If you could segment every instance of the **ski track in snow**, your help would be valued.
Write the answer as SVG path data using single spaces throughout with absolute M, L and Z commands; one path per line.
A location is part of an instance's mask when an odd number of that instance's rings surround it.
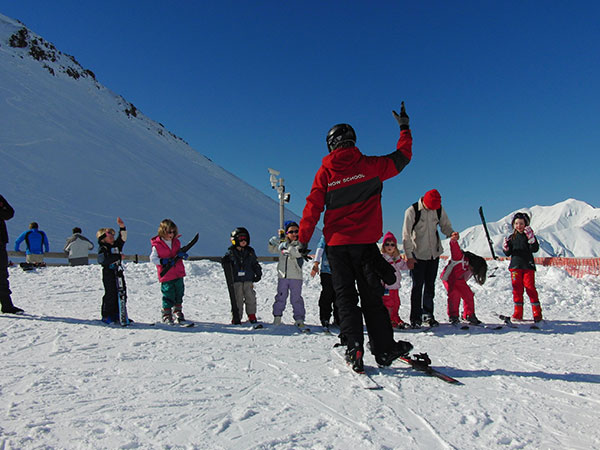
M 428 351 L 435 367 L 464 383 L 454 386 L 400 364 L 378 369 L 371 354 L 364 357 L 368 372 L 383 389 L 365 390 L 343 362 L 330 353 L 336 338 L 318 331 L 318 280 L 306 276 L 303 291 L 311 334 L 296 332 L 288 304 L 282 327 L 270 327 L 272 302 L 276 289 L 276 264 L 263 264 L 264 279 L 256 285 L 259 317 L 266 323 L 262 330 L 230 325 L 229 301 L 220 265 L 209 261 L 185 262 L 187 273 L 184 312 L 197 326 L 192 328 L 152 326 L 160 317 L 160 289 L 154 266 L 126 263 L 130 315 L 137 322 L 130 327 L 106 326 L 98 320 L 103 287 L 100 266 L 49 267 L 30 273 L 10 268 L 14 303 L 28 311 L 24 316 L 0 315 L 0 398 L 0 449 L 59 448 L 314 449 L 443 449 L 520 448 L 599 449 L 600 357 L 597 350 L 600 339 L 598 320 L 600 283 L 596 278 L 573 279 L 556 268 L 538 268 L 537 285 L 547 321 L 539 332 L 522 325 L 518 328 L 458 330 L 445 326 L 426 333 L 409 330 L 396 332 L 396 338 L 412 341 L 416 352 Z M 483 287 L 475 287 L 477 315 L 487 323 L 499 323 L 491 311 L 511 313 L 512 303 L 509 275 L 504 265 Z M 445 323 L 445 291 L 439 281 L 436 287 L 436 317 Z M 401 317 L 408 318 L 410 278 L 403 277 Z

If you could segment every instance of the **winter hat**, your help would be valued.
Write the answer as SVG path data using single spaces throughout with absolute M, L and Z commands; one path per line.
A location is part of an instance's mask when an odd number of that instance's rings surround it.
M 395 244 L 397 245 L 397 240 L 395 236 L 392 232 L 388 232 L 384 235 L 383 242 L 384 243 L 388 241 L 392 241 Z
M 299 225 L 294 221 L 289 220 L 284 223 L 284 230 L 287 234 L 288 229 L 293 226 L 298 227 L 299 229 Z
M 430 210 L 438 210 L 441 206 L 441 196 L 437 190 L 433 189 L 425 193 L 423 199 L 423 203 L 426 208 Z

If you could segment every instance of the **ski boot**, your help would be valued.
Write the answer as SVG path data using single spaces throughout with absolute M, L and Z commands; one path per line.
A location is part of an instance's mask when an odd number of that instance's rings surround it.
M 361 374 L 365 372 L 364 367 L 363 359 L 364 351 L 362 345 L 357 342 L 355 342 L 352 346 L 348 346 L 347 351 L 346 349 L 345 357 L 347 364 L 351 366 L 353 371 Z
M 390 351 L 376 355 L 375 356 L 376 363 L 380 366 L 387 366 L 391 365 L 394 360 L 402 356 L 406 356 L 413 349 L 413 345 L 406 341 L 399 341 L 394 343 L 394 347 Z
M 171 310 L 171 308 L 164 308 L 162 311 L 162 323 L 169 324 L 173 324 L 174 322 Z
M 465 319 L 468 323 L 474 325 L 479 325 L 483 323 L 477 318 L 475 314 L 471 314 L 466 316 Z
M 173 319 L 175 323 L 181 324 L 186 322 L 181 306 L 179 305 L 180 306 L 175 306 L 173 309 Z

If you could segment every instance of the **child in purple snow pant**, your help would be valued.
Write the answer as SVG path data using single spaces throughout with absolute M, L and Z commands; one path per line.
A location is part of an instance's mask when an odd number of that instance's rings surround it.
M 304 301 L 301 295 L 302 287 L 302 280 L 296 279 L 279 278 L 278 280 L 277 293 L 275 297 L 275 302 L 273 306 L 273 316 L 282 316 L 284 310 L 285 310 L 288 293 L 290 294 L 290 300 L 293 310 L 293 316 L 294 320 L 305 320 L 305 312 Z

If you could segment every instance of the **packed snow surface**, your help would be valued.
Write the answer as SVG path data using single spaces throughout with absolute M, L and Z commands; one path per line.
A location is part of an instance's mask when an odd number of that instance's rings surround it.
M 251 330 L 250 325 L 230 326 L 230 306 L 220 265 L 212 261 L 185 262 L 187 272 L 184 311 L 197 324 L 193 329 L 153 325 L 159 317 L 161 298 L 155 268 L 149 264 L 126 264 L 130 316 L 137 322 L 129 327 L 103 325 L 98 318 L 103 291 L 100 266 L 49 267 L 30 273 L 10 268 L 14 304 L 27 310 L 26 316 L 0 315 L 0 394 L 1 398 L 0 449 L 64 448 L 267 449 L 580 449 L 600 448 L 600 331 L 598 326 L 600 281 L 592 277 L 574 279 L 558 268 L 538 268 L 537 285 L 547 321 L 538 332 L 521 323 L 518 328 L 455 330 L 445 323 L 433 332 L 398 331 L 395 337 L 413 342 L 416 352 L 427 352 L 437 368 L 463 382 L 454 386 L 396 363 L 392 368 L 378 369 L 371 354 L 365 357 L 368 372 L 384 389 L 368 391 L 331 350 L 337 339 L 320 331 L 318 325 L 319 282 L 306 274 L 303 291 L 311 334 L 296 332 L 289 304 L 281 327 L 270 326 L 272 301 L 276 290 L 276 264 L 263 264 L 264 279 L 256 284 L 259 316 L 265 323 L 264 330 Z M 474 286 L 477 314 L 487 323 L 500 323 L 493 313 L 512 313 L 512 296 L 506 261 L 482 287 Z M 438 279 L 435 316 L 443 322 L 447 322 L 445 292 Z M 403 277 L 401 317 L 408 318 L 410 278 Z

